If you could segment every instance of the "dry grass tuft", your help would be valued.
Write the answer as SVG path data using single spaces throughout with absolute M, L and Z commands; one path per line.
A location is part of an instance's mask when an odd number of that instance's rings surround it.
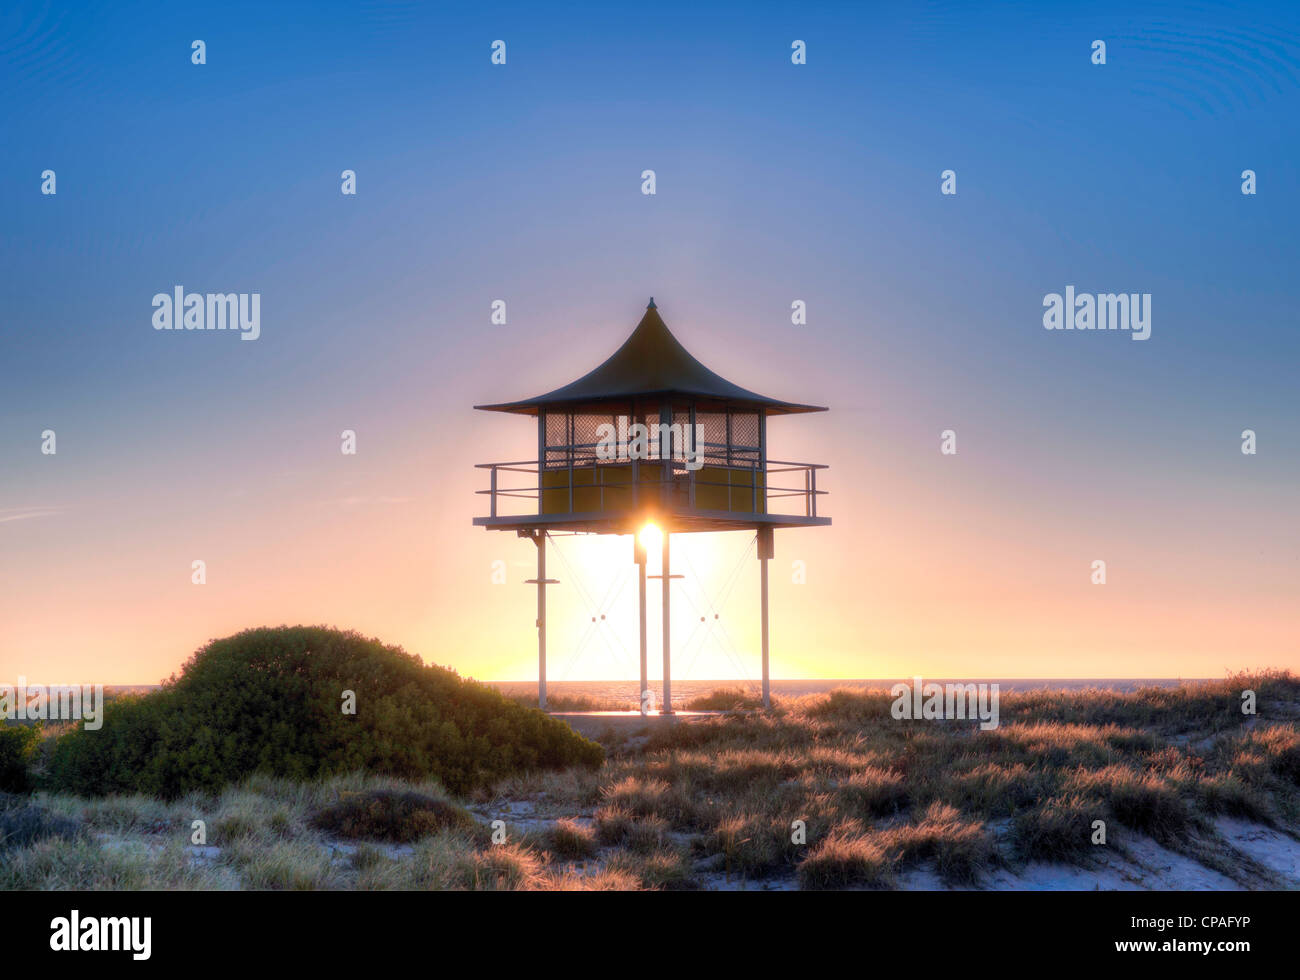
M 594 828 L 582 825 L 569 818 L 561 818 L 551 827 L 547 839 L 548 848 L 559 858 L 569 860 L 583 860 L 596 856 L 598 845 Z
M 466 810 L 444 799 L 420 793 L 378 789 L 360 793 L 345 793 L 337 802 L 318 811 L 312 817 L 312 825 L 325 833 L 348 840 L 374 840 L 401 843 L 410 842 L 445 829 L 474 827 L 476 823 Z M 278 823 L 273 824 L 272 830 L 282 837 L 289 824 L 287 814 L 280 814 Z

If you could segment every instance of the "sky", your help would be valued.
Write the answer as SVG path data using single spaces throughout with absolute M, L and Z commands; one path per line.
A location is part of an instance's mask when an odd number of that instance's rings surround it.
M 834 526 L 780 531 L 772 568 L 773 677 L 1208 677 L 1261 666 L 1300 669 L 1300 410 L 1295 272 L 1300 254 L 1300 8 L 1292 4 L 821 3 L 490 4 L 19 3 L 0 13 L 0 681 L 157 683 L 206 641 L 253 626 L 316 622 L 360 631 L 482 680 L 536 677 L 532 544 L 470 525 L 484 510 L 482 462 L 534 458 L 532 421 L 471 408 L 548 391 L 585 373 L 618 348 L 653 295 L 668 326 L 693 354 L 727 379 L 776 398 L 830 405 L 829 413 L 771 420 L 770 456 L 824 464 L 822 509 Z M 629 538 L 562 538 L 552 557 L 551 679 L 636 679 L 635 583 Z M 758 563 L 739 534 L 676 536 L 675 677 L 754 679 L 758 673 Z M 261 294 L 260 337 L 153 329 L 153 296 L 176 288 Z M 1043 329 L 1044 296 L 1077 291 L 1151 294 L 1151 336 Z M 651 597 L 650 674 L 658 677 L 658 602 Z M 356 455 L 340 452 L 342 430 L 356 432 Z M 343 170 L 356 172 L 356 195 L 341 194 Z M 807 324 L 791 323 L 793 301 L 807 303 Z M 1242 454 L 1243 429 L 1256 432 L 1257 453 Z M 940 453 L 943 430 L 955 432 L 957 453 Z M 656 194 L 642 194 L 643 170 L 655 170 Z

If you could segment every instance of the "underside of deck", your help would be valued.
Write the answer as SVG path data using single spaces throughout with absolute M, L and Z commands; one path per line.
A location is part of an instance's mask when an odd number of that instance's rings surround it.
M 534 531 L 539 530 L 605 534 L 634 534 L 641 530 L 648 518 L 664 531 L 671 533 L 710 532 L 740 530 L 755 530 L 763 528 L 830 526 L 830 517 L 699 510 L 660 511 L 635 515 L 623 513 L 532 514 L 473 518 L 473 524 L 492 530 Z

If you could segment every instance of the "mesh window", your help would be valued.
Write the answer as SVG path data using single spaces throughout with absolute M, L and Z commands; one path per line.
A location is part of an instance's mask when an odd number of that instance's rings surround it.
M 602 432 L 602 427 L 616 424 L 616 417 L 610 413 L 579 413 L 572 416 L 572 436 L 575 461 L 587 466 L 601 460 L 597 451 L 602 438 L 607 432 Z
M 653 438 L 653 427 L 661 421 L 658 407 L 647 403 L 638 403 L 630 414 L 586 412 L 576 413 L 560 412 L 546 413 L 544 417 L 545 446 L 544 465 L 548 468 L 588 465 L 598 461 L 597 447 L 601 439 L 601 426 L 613 425 L 616 433 L 622 430 L 630 440 L 632 425 L 639 423 L 650 429 L 647 459 L 661 459 L 660 440 Z M 705 464 L 747 467 L 758 465 L 760 458 L 761 417 L 755 412 L 704 411 L 696 413 L 696 423 L 699 427 L 699 444 L 695 447 L 702 453 Z M 678 438 L 671 438 L 671 459 L 684 464 L 686 445 L 690 445 L 695 433 L 690 429 L 690 409 L 674 408 L 671 422 L 677 429 Z M 628 444 L 619 443 L 616 460 L 628 460 Z
M 735 448 L 759 449 L 759 418 L 757 413 L 744 413 L 736 412 L 731 414 L 731 446 Z
M 674 412 L 672 419 L 673 430 L 669 436 L 669 444 L 668 448 L 672 458 L 677 461 L 684 461 L 686 457 L 686 450 L 689 445 L 693 435 L 690 431 L 690 410 L 679 410 Z M 676 473 L 685 473 L 684 465 L 673 468 Z
M 648 420 L 645 414 L 617 414 L 604 417 L 604 421 L 612 424 L 615 428 L 615 436 L 622 439 L 617 444 L 617 460 L 624 461 L 630 459 L 629 447 L 634 437 L 633 426 L 637 424 L 646 425 Z M 656 445 L 652 440 L 649 452 L 650 457 L 658 456 Z M 653 425 L 658 419 L 657 415 L 649 418 L 649 424 Z
M 545 468 L 568 467 L 571 459 L 571 428 L 572 418 L 569 413 L 558 412 L 545 414 L 545 441 L 546 445 L 544 464 Z
M 560 447 L 568 445 L 568 413 L 546 413 L 545 418 L 545 443 L 547 447 Z
M 573 415 L 572 441 L 575 448 L 594 450 L 595 446 L 601 439 L 600 427 L 613 424 L 615 420 L 613 415 L 606 413 L 599 414 L 587 413 Z
M 707 464 L 725 464 L 727 457 L 727 421 L 725 412 L 697 412 L 696 421 L 700 429 L 700 448 Z

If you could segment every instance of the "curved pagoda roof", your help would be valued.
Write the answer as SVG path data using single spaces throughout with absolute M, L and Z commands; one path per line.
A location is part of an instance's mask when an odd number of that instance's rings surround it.
M 535 397 L 513 402 L 474 406 L 478 409 L 532 415 L 551 407 L 572 407 L 582 403 L 648 399 L 655 396 L 676 395 L 724 402 L 732 406 L 754 408 L 770 415 L 827 411 L 825 407 L 783 401 L 759 394 L 732 383 L 709 369 L 688 352 L 668 329 L 660 315 L 652 297 L 639 324 L 618 350 L 592 371 L 565 386 Z

